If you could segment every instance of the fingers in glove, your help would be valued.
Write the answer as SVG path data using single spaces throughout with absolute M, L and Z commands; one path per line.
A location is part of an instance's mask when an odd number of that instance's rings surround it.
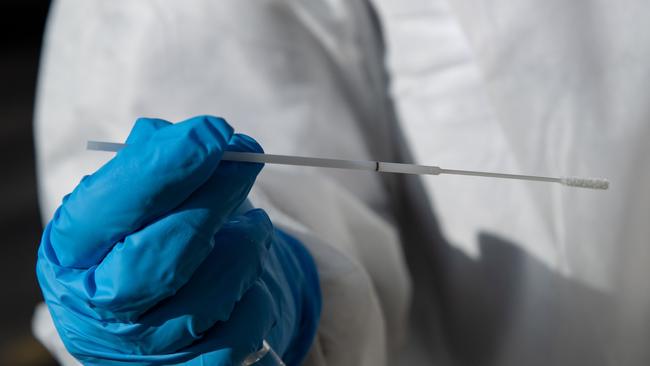
M 143 117 L 137 119 L 125 143 L 128 145 L 132 145 L 144 143 L 150 139 L 154 134 L 157 131 L 163 128 L 168 127 L 174 125 L 170 122 L 162 119 L 152 118 L 147 118 Z
M 247 291 L 242 299 L 236 306 L 229 320 L 222 323 L 218 323 L 205 333 L 201 340 L 186 349 L 190 352 L 200 354 L 199 359 L 202 363 L 196 364 L 217 365 L 240 365 L 247 356 L 261 348 L 263 341 L 274 326 L 276 321 L 274 314 L 278 311 L 274 307 L 274 302 L 271 294 L 266 286 L 262 281 L 258 281 Z
M 89 295 L 91 302 L 96 306 L 107 310 L 122 319 L 129 319 L 146 310 L 158 301 L 174 293 L 184 284 L 213 249 L 215 234 L 246 198 L 262 165 L 249 163 L 223 162 L 216 170 L 211 178 L 185 202 L 172 212 L 141 230 L 129 236 L 114 247 L 94 270 Z M 247 149 L 248 142 L 243 140 L 237 135 L 232 138 L 232 148 Z M 258 223 L 257 227 L 251 226 L 250 230 L 261 230 L 272 226 L 265 214 L 266 224 Z
M 140 345 L 149 344 L 147 352 L 156 354 L 173 352 L 194 342 L 217 323 L 227 321 L 231 316 L 237 302 L 241 301 L 242 297 L 261 276 L 271 242 L 273 229 L 267 215 L 261 210 L 257 209 L 249 212 L 224 225 L 215 238 L 215 248 L 183 287 L 172 296 L 160 302 L 149 311 L 139 316 L 135 322 L 146 328 L 155 330 L 145 338 L 138 334 L 137 341 Z
M 51 233 L 51 242 L 60 264 L 66 267 L 87 268 L 98 263 L 114 244 L 179 205 L 210 178 L 219 164 L 223 152 L 227 147 L 233 132 L 232 128 L 221 118 L 203 116 L 155 130 L 150 138 L 143 142 L 139 129 L 132 140 L 140 142 L 125 146 L 114 158 L 92 175 L 85 177 L 55 213 Z

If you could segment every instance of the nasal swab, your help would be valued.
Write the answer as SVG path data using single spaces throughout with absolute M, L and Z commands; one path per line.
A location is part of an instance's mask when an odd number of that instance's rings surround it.
M 477 176 L 510 179 L 558 183 L 566 186 L 596 189 L 608 189 L 610 183 L 605 179 L 570 177 L 555 177 L 511 174 L 464 170 L 446 169 L 435 166 L 428 166 L 411 164 L 374 161 L 365 161 L 307 157 L 245 152 L 224 151 L 222 160 L 233 161 L 301 166 L 333 168 L 407 174 L 426 175 L 438 175 L 443 174 Z M 87 141 L 87 150 L 117 152 L 127 144 L 96 141 Z

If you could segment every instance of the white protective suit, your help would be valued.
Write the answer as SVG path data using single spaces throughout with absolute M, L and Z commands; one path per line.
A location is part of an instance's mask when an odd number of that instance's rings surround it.
M 324 294 L 323 319 L 307 365 L 451 364 L 484 365 L 609 364 L 646 364 L 650 362 L 650 286 L 646 280 L 650 258 L 650 210 L 648 145 L 650 109 L 646 107 L 644 88 L 650 81 L 650 29 L 645 18 L 650 6 L 640 2 L 498 0 L 488 4 L 472 0 L 336 0 L 118 1 L 58 0 L 53 4 L 46 36 L 38 93 L 36 125 L 41 202 L 45 221 L 82 176 L 99 167 L 109 156 L 82 150 L 87 139 L 122 141 L 139 115 L 179 120 L 198 114 L 223 115 L 237 130 L 254 136 L 269 153 L 417 162 L 455 168 L 552 175 L 605 176 L 613 182 L 609 192 L 588 191 L 547 184 L 446 176 L 425 178 L 327 170 L 266 167 L 254 191 L 253 203 L 268 210 L 275 223 L 294 229 L 316 257 Z M 59 343 L 42 308 L 35 319 L 36 334 L 53 349 Z

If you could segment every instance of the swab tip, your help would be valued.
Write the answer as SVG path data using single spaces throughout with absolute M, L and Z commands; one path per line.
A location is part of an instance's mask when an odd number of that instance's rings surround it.
M 607 190 L 609 187 L 609 182 L 607 179 L 593 178 L 566 177 L 561 179 L 561 184 L 568 186 L 584 188 L 596 189 Z

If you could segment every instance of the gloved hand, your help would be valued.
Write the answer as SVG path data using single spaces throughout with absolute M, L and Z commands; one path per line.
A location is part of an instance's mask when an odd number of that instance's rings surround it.
M 261 152 L 261 147 L 249 137 L 238 134 L 221 118 L 201 116 L 176 124 L 154 119 L 139 119 L 127 140 L 127 146 L 95 173 L 83 179 L 71 194 L 67 195 L 44 232 L 38 253 L 37 276 L 56 327 L 67 349 L 85 365 L 155 365 L 159 364 L 208 365 L 238 365 L 248 354 L 258 350 L 265 338 L 288 365 L 300 363 L 311 344 L 319 319 L 321 300 L 316 268 L 310 255 L 297 240 L 274 228 L 265 212 L 259 209 L 238 212 L 261 169 L 261 164 L 219 161 L 224 150 Z

